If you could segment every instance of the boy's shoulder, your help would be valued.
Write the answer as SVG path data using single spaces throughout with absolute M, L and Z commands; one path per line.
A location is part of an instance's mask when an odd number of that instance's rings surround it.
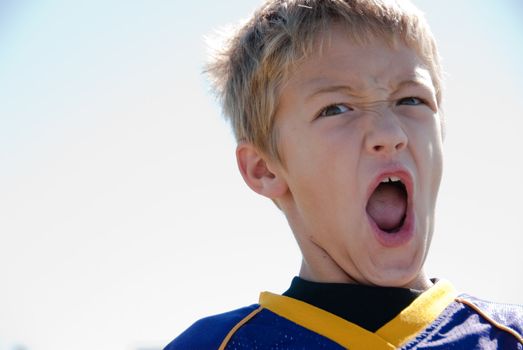
M 271 304 L 266 305 L 261 297 L 260 304 L 255 304 L 228 312 L 204 318 L 195 323 L 166 346 L 164 350 L 193 349 L 221 349 L 230 346 L 248 349 L 259 346 L 268 348 L 276 344 L 286 344 L 293 348 L 302 348 L 308 344 L 322 344 L 323 349 L 341 349 L 339 342 L 320 331 L 309 323 L 303 321 L 302 317 L 315 318 L 306 311 L 311 309 L 306 307 L 299 312 L 300 317 L 295 315 L 289 319 L 282 317 L 271 311 Z M 523 306 L 486 301 L 467 294 L 462 294 L 450 299 L 438 317 L 419 330 L 417 334 L 410 334 L 401 349 L 427 349 L 439 344 L 444 346 L 438 348 L 474 348 L 481 344 L 499 348 L 523 349 Z M 347 329 L 346 333 L 348 343 L 353 344 L 354 333 Z M 441 298 L 424 306 L 429 309 L 440 302 Z M 278 302 L 288 302 L 287 298 L 278 297 Z M 400 327 L 399 332 L 408 332 Z M 356 345 L 353 349 L 361 349 Z M 370 340 L 367 334 L 364 338 Z
M 165 347 L 164 350 L 193 349 L 218 349 L 223 341 L 232 329 L 257 309 L 260 305 L 254 304 L 249 306 L 223 313 L 203 318 L 197 321 Z
M 521 336 L 523 333 L 523 305 L 503 303 L 499 303 L 485 300 L 466 294 L 462 294 L 456 298 L 456 301 L 471 309 L 482 318 L 497 327 L 507 327 L 509 331 L 512 330 Z

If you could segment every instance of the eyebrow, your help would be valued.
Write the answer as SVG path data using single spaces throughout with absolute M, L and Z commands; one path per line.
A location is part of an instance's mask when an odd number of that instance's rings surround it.
M 305 97 L 308 99 L 320 94 L 336 92 L 343 92 L 348 95 L 357 96 L 355 93 L 355 89 L 348 85 L 326 85 L 326 86 L 315 89 L 309 94 Z
M 404 87 L 410 87 L 408 86 L 426 88 L 432 91 L 434 90 L 433 86 L 428 84 L 427 78 L 417 75 L 416 76 L 408 78 L 407 80 L 404 80 L 395 85 L 397 86 L 396 87 L 394 91 L 397 91 Z
M 406 79 L 394 84 L 393 92 L 396 92 L 402 88 L 407 87 L 419 87 L 426 88 L 433 91 L 433 87 L 427 83 L 427 78 L 419 74 L 415 74 L 406 78 Z M 309 99 L 317 95 L 326 93 L 339 92 L 343 92 L 347 95 L 357 97 L 356 89 L 352 88 L 350 85 L 342 84 L 338 84 L 336 85 L 327 85 L 314 90 L 305 98 Z M 310 83 L 306 85 L 312 85 L 315 83 Z

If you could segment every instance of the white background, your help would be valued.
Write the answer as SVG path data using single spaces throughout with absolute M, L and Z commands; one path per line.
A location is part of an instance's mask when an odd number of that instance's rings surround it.
M 203 37 L 217 28 L 246 17 L 258 1 L 130 1 L 0 0 L 0 349 L 14 349 L 9 345 L 20 344 L 31 350 L 83 349 L 158 349 L 200 317 L 257 302 L 259 291 L 283 292 L 299 268 L 300 256 L 284 218 L 270 201 L 251 193 L 236 171 L 233 137 L 201 73 L 206 52 Z M 415 0 L 426 13 L 440 45 L 447 74 L 445 105 L 447 128 L 445 173 L 439 200 L 436 233 L 427 267 L 430 275 L 451 280 L 460 290 L 491 300 L 521 304 L 523 292 L 522 164 L 523 102 L 523 4 L 517 0 L 489 1 Z

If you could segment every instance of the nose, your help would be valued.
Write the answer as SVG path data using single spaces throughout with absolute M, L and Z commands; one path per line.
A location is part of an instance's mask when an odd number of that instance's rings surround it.
M 408 137 L 398 119 L 395 115 L 383 115 L 379 116 L 374 116 L 369 119 L 371 119 L 365 141 L 365 148 L 370 154 L 388 156 L 400 151 L 407 147 L 408 141 Z

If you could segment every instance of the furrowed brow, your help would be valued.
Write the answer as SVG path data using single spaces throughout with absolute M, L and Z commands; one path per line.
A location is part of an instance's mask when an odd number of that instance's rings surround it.
M 347 85 L 328 85 L 313 89 L 312 89 L 311 93 L 306 96 L 307 100 L 321 94 L 337 92 L 341 92 L 347 95 L 356 96 L 355 91 L 356 90 Z
M 394 90 L 398 91 L 403 88 L 411 87 L 416 88 L 421 88 L 430 90 L 430 91 L 435 93 L 431 78 L 425 74 L 421 74 L 417 72 L 413 75 L 401 81 L 396 85 Z
M 408 81 L 404 81 L 398 84 L 396 88 L 396 90 L 401 90 L 399 89 L 410 87 L 415 88 L 419 88 L 428 89 L 432 91 L 433 89 L 430 85 L 423 81 L 417 80 L 410 80 Z

